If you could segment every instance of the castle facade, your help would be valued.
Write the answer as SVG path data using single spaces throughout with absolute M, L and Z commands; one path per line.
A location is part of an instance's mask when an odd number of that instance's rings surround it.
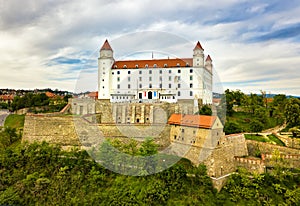
M 198 41 L 193 51 L 193 58 L 172 58 L 162 59 L 140 60 L 127 60 L 115 61 L 113 54 L 113 50 L 107 40 L 106 40 L 100 50 L 100 55 L 98 59 L 98 99 L 103 100 L 108 100 L 113 103 L 124 102 L 150 103 L 161 102 L 175 103 L 186 100 L 196 103 L 207 104 L 212 104 L 212 71 L 213 67 L 211 57 L 208 55 L 205 60 L 204 50 Z

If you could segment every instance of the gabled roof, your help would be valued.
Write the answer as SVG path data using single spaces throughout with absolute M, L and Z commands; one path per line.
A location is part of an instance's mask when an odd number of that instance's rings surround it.
M 14 98 L 14 96 L 12 95 L 0 95 L 0 100 L 13 100 Z
M 216 116 L 198 115 L 188 115 L 176 114 L 172 114 L 168 121 L 168 124 L 175 125 L 187 126 L 192 127 L 205 128 L 207 129 L 212 128 L 213 125 L 216 119 Z
M 53 93 L 48 91 L 45 93 L 47 97 L 52 98 L 54 98 L 56 95 Z
M 163 59 L 143 60 L 131 60 L 117 61 L 113 64 L 112 68 L 122 69 L 123 68 L 125 69 L 134 68 L 132 69 L 145 68 L 147 64 L 148 68 L 153 68 L 157 67 L 158 68 L 162 68 L 166 67 L 167 68 L 180 67 L 184 67 L 188 66 L 192 67 L 193 65 L 193 59 L 191 58 L 185 58 L 181 59 L 178 58 L 174 59 Z
M 91 98 L 98 99 L 98 92 L 91 92 L 87 95 Z
M 194 49 L 194 50 L 199 49 L 204 51 L 204 50 L 201 45 L 199 41 L 198 41 Z
M 106 39 L 103 45 L 100 50 L 100 51 L 103 50 L 112 50 L 112 49 L 107 39 Z
M 212 63 L 212 60 L 210 56 L 211 55 L 208 55 L 205 61 L 211 61 Z

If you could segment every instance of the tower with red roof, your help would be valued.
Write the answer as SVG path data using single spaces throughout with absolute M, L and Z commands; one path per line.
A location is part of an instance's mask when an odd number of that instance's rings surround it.
M 100 50 L 100 56 L 98 59 L 98 97 L 99 99 L 108 100 L 110 99 L 111 85 L 111 69 L 114 62 L 113 53 L 113 51 L 107 39 L 104 43 Z
M 204 50 L 199 41 L 198 41 L 193 51 L 193 66 L 198 68 L 203 67 L 204 67 Z

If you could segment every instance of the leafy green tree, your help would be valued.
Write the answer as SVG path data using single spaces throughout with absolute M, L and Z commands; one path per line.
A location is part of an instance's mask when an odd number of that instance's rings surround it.
M 2 145 L 2 146 L 6 147 L 12 144 L 19 139 L 20 139 L 20 135 L 16 133 L 16 128 L 7 127 L 6 126 L 2 132 L 0 132 L 0 142 Z
M 238 123 L 231 121 L 229 121 L 225 123 L 224 130 L 225 134 L 233 134 L 242 132 L 242 129 Z
M 252 114 L 254 114 L 255 110 L 259 105 L 262 106 L 263 106 L 263 101 L 261 96 L 259 96 L 256 94 L 251 93 L 248 99 L 248 105 L 250 108 Z
M 286 95 L 282 94 L 277 94 L 279 95 L 275 95 L 273 98 L 273 102 L 272 104 L 277 107 L 278 107 L 280 111 L 283 111 L 285 107 L 286 101 L 287 103 L 287 99 Z
M 259 121 L 264 124 L 266 124 L 268 120 L 268 116 L 266 108 L 263 107 L 259 107 L 255 109 L 254 113 L 254 117 Z
M 286 121 L 289 127 L 293 127 L 299 125 L 300 123 L 300 100 L 295 98 L 290 98 L 285 107 L 285 113 Z
M 257 136 L 259 131 L 260 132 L 263 130 L 264 126 L 261 122 L 257 120 L 254 120 L 250 122 L 250 129 L 251 131 L 256 133 Z
M 232 116 L 233 112 L 234 112 L 233 108 L 235 100 L 234 101 L 234 96 L 233 92 L 228 89 L 226 90 L 225 90 L 226 106 L 226 113 L 228 116 Z
M 63 97 L 63 100 L 66 102 L 68 102 L 68 99 L 73 97 L 71 96 L 73 95 L 68 95 L 70 94 L 66 95 Z
M 212 111 L 211 107 L 207 105 L 203 105 L 199 111 L 198 114 L 203 115 L 207 115 L 211 116 L 212 115 Z
M 0 109 L 8 109 L 9 108 L 9 104 L 4 102 L 1 102 L 0 105 Z
M 289 129 L 289 132 L 292 132 L 292 144 L 291 146 L 293 149 L 294 145 L 294 138 L 296 138 L 300 133 L 300 129 L 297 127 L 293 127 Z
M 235 100 L 235 104 L 239 106 L 241 106 L 243 102 L 246 95 L 242 92 L 239 90 L 237 90 L 233 92 L 233 95 Z
M 157 154 L 158 150 L 156 149 L 158 149 L 158 145 L 154 143 L 154 140 L 150 138 L 146 138 L 146 140 L 141 144 L 140 153 L 143 156 L 148 156 L 152 155 Z

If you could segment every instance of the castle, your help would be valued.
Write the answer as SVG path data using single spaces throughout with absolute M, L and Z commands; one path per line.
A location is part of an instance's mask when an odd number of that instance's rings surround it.
M 196 106 L 198 103 L 205 104 L 212 104 L 212 71 L 213 67 L 211 58 L 208 54 L 204 62 L 204 50 L 199 41 L 193 50 L 193 58 L 175 58 L 143 60 L 129 60 L 115 61 L 113 54 L 113 50 L 107 40 L 106 40 L 100 50 L 100 56 L 98 59 L 98 99 L 103 100 L 109 100 L 113 103 L 118 102 L 147 102 L 151 103 L 159 101 L 162 102 L 174 103 L 182 101 L 187 101 L 194 102 Z
M 210 104 L 213 108 L 212 99 L 213 67 L 210 55 L 205 58 L 204 51 L 199 41 L 193 49 L 193 57 L 181 59 L 177 58 L 142 60 L 129 60 L 115 61 L 112 48 L 106 39 L 100 50 L 100 55 L 98 59 L 98 95 L 94 94 L 92 96 L 97 98 L 70 99 L 71 113 L 78 114 L 72 117 L 60 116 L 27 115 L 24 130 L 24 140 L 32 141 L 46 139 L 50 142 L 62 145 L 80 145 L 87 148 L 92 147 L 99 138 L 97 134 L 101 133 L 103 138 L 134 138 L 153 137 L 156 143 L 166 149 L 167 153 L 187 158 L 196 165 L 202 162 L 207 166 L 209 176 L 218 177 L 236 170 L 234 156 L 244 156 L 248 154 L 243 135 L 228 137 L 223 134 L 223 125 L 217 115 L 207 116 L 195 115 L 201 105 Z M 53 128 L 42 131 L 45 127 L 49 127 L 50 124 Z M 50 131 L 44 135 L 44 131 Z M 54 135 L 52 131 L 56 131 Z

